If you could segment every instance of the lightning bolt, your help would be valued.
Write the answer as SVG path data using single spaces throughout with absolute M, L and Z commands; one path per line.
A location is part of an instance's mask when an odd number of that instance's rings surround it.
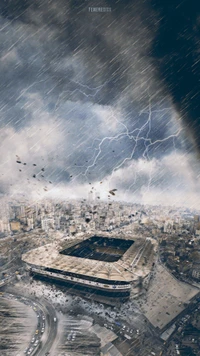
M 111 108 L 111 119 L 116 121 L 120 125 L 122 129 L 117 135 L 106 136 L 102 139 L 95 139 L 92 145 L 93 147 L 95 142 L 98 142 L 98 146 L 94 150 L 93 156 L 90 160 L 91 162 L 86 168 L 84 172 L 81 172 L 72 179 L 74 180 L 78 178 L 78 177 L 83 176 L 88 179 L 87 175 L 90 169 L 94 168 L 98 161 L 102 159 L 103 146 L 107 140 L 110 144 L 114 141 L 120 140 L 126 137 L 133 142 L 133 147 L 131 152 L 129 156 L 124 158 L 119 164 L 114 167 L 110 176 L 109 181 L 111 181 L 115 172 L 125 165 L 126 161 L 131 161 L 134 157 L 135 152 L 139 142 L 143 140 L 145 148 L 142 156 L 145 162 L 150 162 L 149 153 L 149 149 L 155 145 L 172 139 L 175 148 L 175 138 L 181 133 L 181 129 L 177 130 L 177 132 L 162 139 L 153 140 L 150 136 L 151 131 L 152 127 L 152 117 L 153 113 L 159 113 L 166 112 L 170 110 L 169 108 L 165 108 L 158 110 L 152 110 L 151 98 L 149 96 L 149 103 L 148 107 L 139 113 L 148 115 L 146 120 L 141 126 L 134 129 L 135 130 L 130 131 L 128 127 L 116 117 L 113 110 Z M 126 191 L 130 191 L 135 184 L 140 170 L 134 172 L 134 180 Z M 152 180 L 153 166 L 150 166 L 149 177 L 147 188 L 149 191 L 151 184 Z M 141 134 L 148 128 L 145 137 Z
M 129 161 L 133 160 L 139 143 L 143 142 L 144 146 L 144 150 L 142 155 L 142 159 L 147 162 L 150 162 L 149 151 L 152 147 L 160 143 L 160 144 L 171 139 L 175 149 L 175 139 L 181 133 L 181 129 L 177 130 L 177 132 L 162 139 L 153 140 L 150 136 L 152 129 L 152 116 L 156 113 L 160 114 L 171 111 L 167 108 L 157 109 L 152 107 L 151 97 L 149 94 L 149 101 L 147 106 L 139 112 L 139 115 L 147 115 L 146 121 L 142 123 L 141 126 L 130 130 L 125 123 L 126 116 L 122 122 L 111 107 L 109 107 L 110 113 L 109 119 L 117 123 L 119 128 L 117 134 L 103 137 L 102 139 L 94 138 L 92 144 L 85 150 L 92 150 L 91 156 L 88 160 L 89 164 L 85 165 L 77 165 L 76 168 L 80 168 L 81 170 L 78 174 L 74 174 L 70 182 L 73 182 L 82 176 L 84 179 L 88 180 L 88 173 L 96 166 L 98 162 L 104 158 L 103 152 L 104 150 L 105 144 L 110 145 L 115 141 L 119 141 L 122 139 L 126 138 L 133 143 L 133 146 L 129 156 L 125 157 L 112 169 L 112 173 L 108 179 L 108 184 L 110 184 L 114 174 L 117 171 Z M 95 98 L 105 86 L 108 82 L 108 81 L 96 87 L 92 87 L 75 80 L 71 80 L 71 82 L 79 87 L 72 91 L 66 91 L 59 95 L 55 107 L 55 112 L 58 108 L 61 100 L 63 100 L 63 94 L 67 99 L 68 92 L 72 95 L 77 92 L 80 93 L 90 100 Z M 134 180 L 126 191 L 130 191 L 135 184 L 137 180 L 140 170 L 134 171 Z M 149 191 L 152 180 L 153 166 L 150 166 L 149 178 L 147 188 Z M 66 158 L 73 154 L 70 152 Z M 84 143 L 80 143 L 78 147 L 79 147 Z M 66 169 L 72 167 L 66 167 Z M 146 132 L 144 136 L 144 131 Z

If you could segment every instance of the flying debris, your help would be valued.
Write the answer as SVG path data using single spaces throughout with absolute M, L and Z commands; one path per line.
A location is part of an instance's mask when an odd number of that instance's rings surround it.
M 17 160 L 16 162 L 20 164 L 21 164 L 21 161 Z
M 36 166 L 36 164 L 33 164 L 33 166 Z
M 23 165 L 26 165 L 26 163 L 23 163 Z
M 44 191 L 48 191 L 48 189 L 46 187 L 42 189 L 44 189 Z
M 104 183 L 102 182 L 101 180 L 100 184 Z
M 113 192 L 117 191 L 117 189 L 113 189 L 109 191 L 110 194 L 114 196 L 115 196 L 115 193 Z
M 49 181 L 50 184 L 53 184 L 51 183 L 53 182 Z
M 20 172 L 23 170 L 19 169 Z
M 46 170 L 43 168 L 40 170 L 44 172 Z
M 33 178 L 36 178 L 36 176 L 37 175 L 33 174 Z
M 99 195 L 97 198 L 100 199 Z
M 70 178 L 74 177 L 72 176 L 74 175 L 70 175 Z
M 41 177 L 44 177 L 44 175 L 41 175 Z

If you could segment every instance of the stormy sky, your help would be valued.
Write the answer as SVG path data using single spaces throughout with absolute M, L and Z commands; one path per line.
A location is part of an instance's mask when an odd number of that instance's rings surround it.
M 195 8 L 195 16 L 191 11 L 186 13 L 188 2 L 175 1 L 174 8 L 163 6 L 162 1 L 83 1 L 12 0 L 0 2 L 0 149 L 1 157 L 0 190 L 1 196 L 38 199 L 52 197 L 64 199 L 87 197 L 91 187 L 101 199 L 107 199 L 109 190 L 113 188 L 117 189 L 116 196 L 112 199 L 153 204 L 189 205 L 196 208 L 199 203 L 200 167 L 198 154 L 199 144 L 199 57 L 199 9 Z M 93 6 L 111 7 L 111 12 L 91 13 L 88 8 Z M 178 17 L 180 25 L 175 27 Z

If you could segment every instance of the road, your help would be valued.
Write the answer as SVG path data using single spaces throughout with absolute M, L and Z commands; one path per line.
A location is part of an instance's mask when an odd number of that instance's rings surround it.
M 48 328 L 46 337 L 46 341 L 44 343 L 40 344 L 40 346 L 37 351 L 36 355 L 39 356 L 43 356 L 49 352 L 56 338 L 57 332 L 57 318 L 55 310 L 50 303 L 49 304 L 46 300 L 42 299 L 43 300 L 39 303 L 38 304 L 42 306 L 46 314 L 46 319 Z
M 147 237 L 144 243 L 141 247 L 137 254 L 134 258 L 130 265 L 132 267 L 136 266 L 136 265 L 141 257 L 145 249 L 150 242 L 150 241 Z
M 5 277 L 5 278 L 0 280 L 0 287 L 4 287 L 4 286 L 12 281 L 16 278 L 16 275 L 12 276 Z
M 31 307 L 36 314 L 37 318 L 37 325 L 33 335 L 30 336 L 30 342 L 28 346 L 24 351 L 24 355 L 28 355 L 33 356 L 33 355 L 42 356 L 49 352 L 53 344 L 57 334 L 57 318 L 55 310 L 47 301 L 43 299 L 39 301 L 36 299 L 31 298 L 20 295 L 14 292 L 10 293 L 5 292 L 0 296 L 7 299 L 14 299 Z

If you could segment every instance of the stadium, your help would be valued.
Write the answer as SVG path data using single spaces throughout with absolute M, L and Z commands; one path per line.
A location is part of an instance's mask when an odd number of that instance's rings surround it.
M 88 295 L 94 294 L 119 300 L 124 301 L 129 298 L 131 290 L 131 286 L 136 286 L 139 280 L 146 278 L 151 270 L 154 258 L 154 246 L 150 238 L 146 238 L 116 237 L 94 235 L 85 237 L 81 240 L 69 240 L 64 243 L 56 244 L 54 243 L 39 247 L 24 254 L 22 258 L 33 276 L 42 280 L 68 287 L 72 291 L 77 290 Z

